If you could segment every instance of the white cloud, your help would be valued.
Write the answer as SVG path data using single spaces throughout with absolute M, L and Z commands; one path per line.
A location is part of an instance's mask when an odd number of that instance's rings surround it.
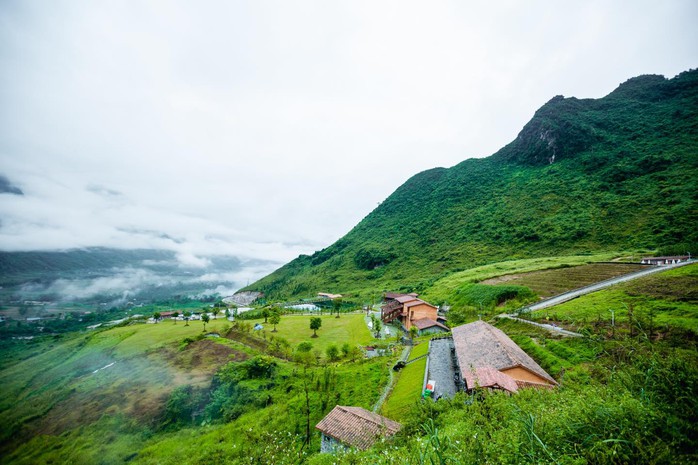
M 694 1 L 638 2 L 501 2 L 491 5 L 456 2 L 206 2 L 154 1 L 94 2 L 30 1 L 0 5 L 0 173 L 24 191 L 24 196 L 0 195 L 0 250 L 21 250 L 94 246 L 163 248 L 175 251 L 185 264 L 206 265 L 206 256 L 227 254 L 284 261 L 326 246 L 339 238 L 412 174 L 436 166 L 451 166 L 469 157 L 489 155 L 513 139 L 537 108 L 556 94 L 600 98 L 629 77 L 647 72 L 674 75 L 695 65 L 698 37 L 694 23 L 698 10 Z

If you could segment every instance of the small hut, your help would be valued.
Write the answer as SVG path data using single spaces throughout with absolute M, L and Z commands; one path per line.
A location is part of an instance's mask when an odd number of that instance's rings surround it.
M 321 453 L 331 453 L 339 449 L 356 448 L 362 450 L 368 449 L 379 439 L 391 436 L 398 432 L 402 425 L 392 420 L 359 407 L 341 406 L 336 407 L 315 426 L 322 433 Z

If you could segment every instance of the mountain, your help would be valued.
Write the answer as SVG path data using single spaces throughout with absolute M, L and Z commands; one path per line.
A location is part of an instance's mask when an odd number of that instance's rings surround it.
M 49 302 L 72 302 L 95 303 L 125 301 L 133 299 L 150 301 L 165 300 L 176 297 L 229 295 L 243 284 L 247 275 L 259 276 L 274 265 L 260 260 L 245 260 L 229 256 L 217 256 L 205 257 L 205 266 L 199 267 L 185 266 L 172 251 L 142 249 L 128 250 L 95 247 L 62 251 L 36 251 L 14 252 L 0 251 L 0 306 L 11 305 L 27 300 Z
M 340 240 L 311 256 L 303 255 L 244 289 L 261 291 L 273 298 L 309 295 L 319 291 L 339 292 L 366 296 L 389 289 L 422 291 L 439 277 L 476 266 L 511 259 L 630 250 L 695 251 L 698 240 L 698 118 L 698 70 L 690 70 L 670 79 L 653 74 L 630 79 L 601 99 L 581 99 L 556 96 L 539 109 L 514 140 L 487 159 L 469 159 L 449 169 L 437 168 L 417 174 L 406 182 Z

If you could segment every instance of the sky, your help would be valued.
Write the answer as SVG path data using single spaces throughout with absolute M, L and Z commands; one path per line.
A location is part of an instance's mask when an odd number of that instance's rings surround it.
M 555 95 L 600 98 L 631 77 L 643 74 L 662 74 L 669 78 L 698 65 L 698 1 L 683 1 L 405 1 L 153 1 L 3 0 L 0 4 L 0 250 L 60 250 L 85 247 L 150 248 L 173 250 L 183 265 L 205 267 L 212 255 L 233 255 L 245 260 L 267 260 L 278 264 L 325 247 L 338 240 L 413 174 L 438 166 L 450 167 L 468 158 L 489 156 L 514 139 L 536 110 Z

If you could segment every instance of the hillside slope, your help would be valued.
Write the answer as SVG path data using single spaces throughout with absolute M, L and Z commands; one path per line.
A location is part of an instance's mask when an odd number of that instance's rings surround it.
M 406 182 L 338 242 L 310 256 L 303 255 L 245 289 L 261 291 L 272 297 L 302 296 L 322 290 L 363 295 L 386 289 L 423 290 L 436 278 L 455 271 L 502 260 L 623 250 L 675 248 L 684 251 L 698 243 L 698 117 L 698 69 L 668 80 L 661 76 L 649 75 L 630 79 L 601 100 L 555 97 L 538 110 L 514 141 L 486 159 L 469 159 L 449 169 L 435 168 L 418 174 Z

